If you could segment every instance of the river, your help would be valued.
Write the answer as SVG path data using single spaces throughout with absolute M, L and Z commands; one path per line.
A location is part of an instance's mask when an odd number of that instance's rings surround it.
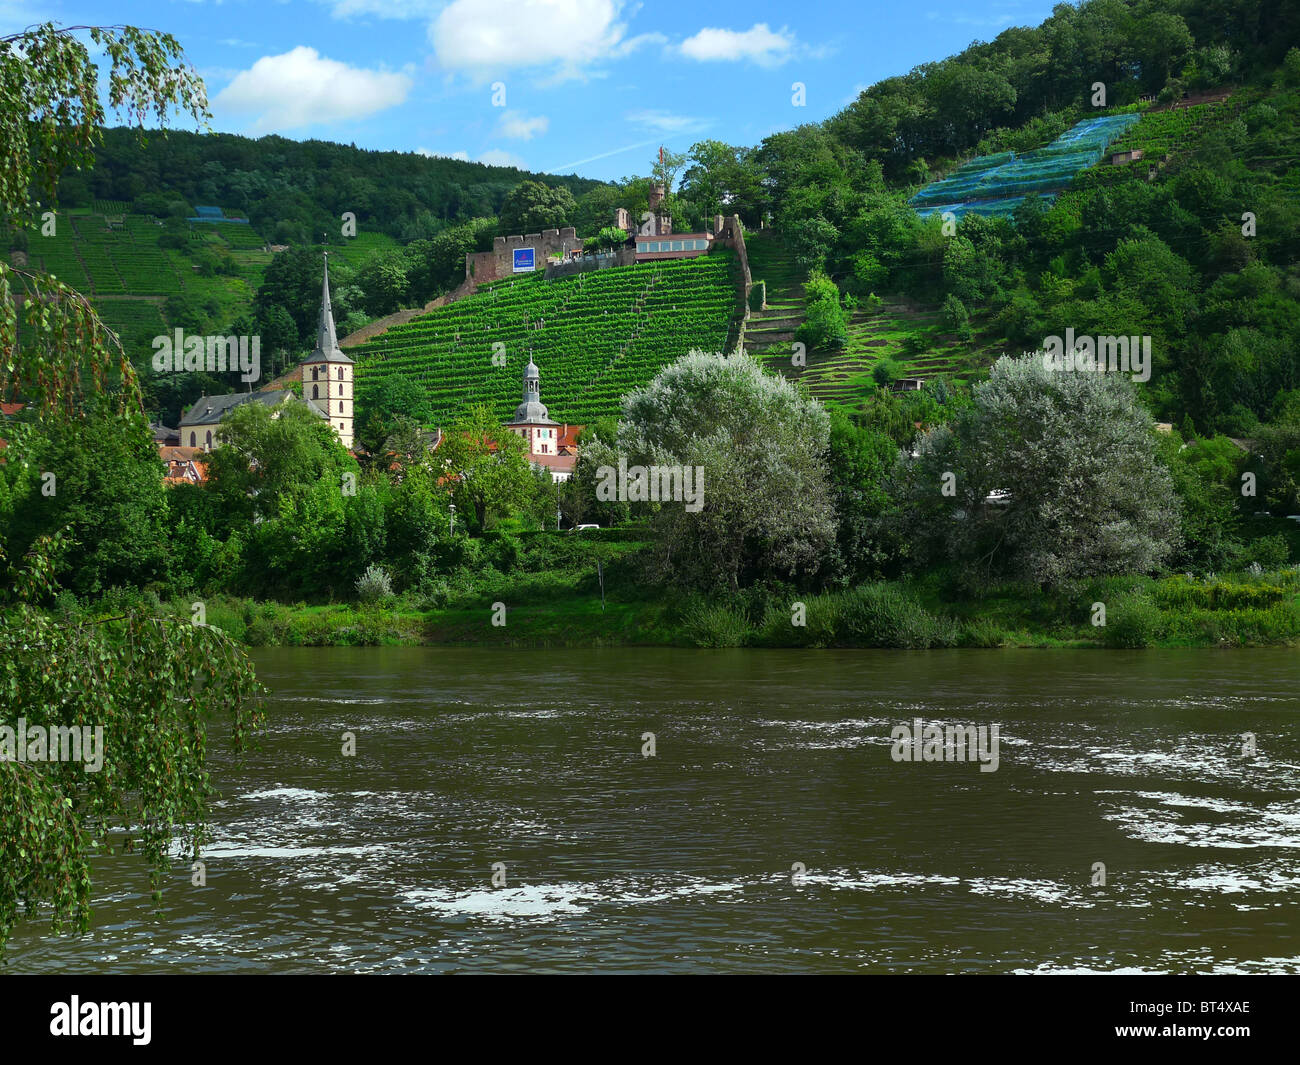
M 40 920 L 21 923 L 9 945 L 9 972 L 1167 972 L 1300 972 L 1300 656 L 1293 651 L 871 651 L 501 650 L 477 648 L 273 648 L 255 652 L 259 676 L 272 691 L 259 749 L 235 765 L 217 727 L 213 747 L 213 841 L 205 852 L 207 886 L 193 887 L 188 865 L 169 876 L 161 917 L 154 917 L 142 864 L 132 856 L 96 860 L 94 929 L 86 937 L 52 937 Z M 891 730 L 915 722 L 999 726 L 996 772 L 975 761 L 895 761 Z M 344 732 L 355 735 L 356 755 L 342 754 Z

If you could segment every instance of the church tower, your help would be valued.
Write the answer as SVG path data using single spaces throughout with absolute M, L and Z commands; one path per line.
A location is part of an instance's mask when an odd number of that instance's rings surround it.
M 540 401 L 540 378 L 539 369 L 530 357 L 523 376 L 522 402 L 518 405 L 513 419 L 506 424 L 507 428 L 524 438 L 528 446 L 528 456 L 548 455 L 553 457 L 557 455 L 559 442 L 557 431 L 558 423 L 551 419 L 547 407 Z
M 345 448 L 351 449 L 353 445 L 353 405 L 354 363 L 338 346 L 330 296 L 328 270 L 328 250 L 325 254 L 322 298 L 316 346 L 311 354 L 303 363 L 303 399 L 311 401 L 326 414 L 329 422 Z

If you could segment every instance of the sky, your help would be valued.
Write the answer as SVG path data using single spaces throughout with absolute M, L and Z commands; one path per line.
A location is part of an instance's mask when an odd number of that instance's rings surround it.
M 705 138 L 752 146 L 769 134 L 837 113 L 871 83 L 960 51 L 973 40 L 990 40 L 1010 25 L 1036 25 L 1049 15 L 1055 0 L 1011 0 L 973 5 L 967 0 L 768 2 L 764 0 L 224 0 L 0 0 L 0 36 L 46 20 L 69 26 L 126 23 L 173 33 L 207 84 L 214 131 L 336 141 L 370 149 L 411 151 L 607 180 L 648 172 L 659 145 L 680 152 Z

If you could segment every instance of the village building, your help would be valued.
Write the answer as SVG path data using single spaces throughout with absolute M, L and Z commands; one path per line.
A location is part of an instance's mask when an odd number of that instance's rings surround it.
M 534 470 L 548 469 L 556 482 L 566 481 L 571 478 L 577 463 L 576 435 L 580 427 L 563 425 L 551 419 L 547 408 L 540 400 L 540 370 L 530 358 L 524 371 L 522 401 L 516 409 L 514 417 L 505 427 L 523 438 L 527 446 L 527 459 Z
M 288 389 L 227 394 L 200 398 L 183 414 L 175 443 L 180 446 L 209 451 L 219 444 L 220 421 L 232 410 L 243 403 L 256 402 L 275 408 L 286 402 L 302 402 L 328 422 L 346 449 L 353 446 L 353 402 L 354 362 L 339 349 L 333 317 L 329 286 L 327 257 L 324 268 L 321 308 L 315 349 L 302 364 L 302 399 Z M 154 426 L 154 437 L 160 448 L 173 443 L 166 426 Z
M 200 483 L 206 479 L 206 464 L 198 459 L 204 454 L 203 449 L 195 447 L 163 445 L 159 447 L 160 456 L 168 468 L 163 480 L 168 484 Z

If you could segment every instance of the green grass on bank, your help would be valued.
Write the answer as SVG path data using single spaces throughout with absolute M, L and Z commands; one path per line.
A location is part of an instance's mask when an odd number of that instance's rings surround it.
M 1300 644 L 1300 566 L 1274 571 L 1213 576 L 1115 577 L 1079 582 L 1046 591 L 1030 585 L 1006 584 L 978 593 L 961 593 L 936 575 L 920 581 L 883 582 L 818 595 L 753 590 L 729 602 L 647 590 L 615 572 L 603 605 L 594 573 L 543 573 L 524 578 L 502 575 L 473 592 L 397 597 L 384 604 L 282 604 L 221 596 L 205 599 L 206 620 L 249 646 L 350 646 L 404 644 L 472 644 L 510 646 L 877 647 L 907 649 L 955 647 L 1226 647 Z M 194 604 L 187 599 L 162 603 L 148 593 L 107 597 L 90 612 L 104 617 L 132 606 L 189 618 Z M 87 610 L 64 601 L 58 609 L 81 614 Z M 492 623 L 503 616 L 495 604 L 504 603 L 504 624 Z

